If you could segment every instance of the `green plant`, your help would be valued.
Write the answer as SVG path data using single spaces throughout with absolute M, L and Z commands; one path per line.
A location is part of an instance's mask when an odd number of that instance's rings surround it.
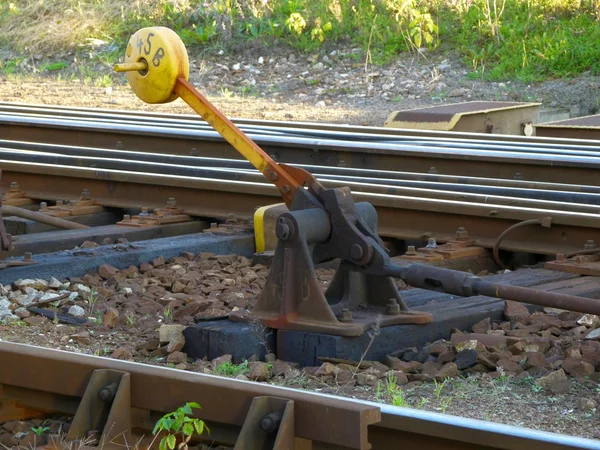
M 437 399 L 439 399 L 441 395 L 442 390 L 449 380 L 447 377 L 443 382 L 439 383 L 438 382 L 437 380 L 434 380 L 434 384 L 435 386 L 434 391 Z
M 89 309 L 89 315 L 92 315 L 98 298 L 98 291 L 94 288 L 92 288 L 89 295 L 88 299 Z
M 38 427 L 32 427 L 30 430 L 35 434 L 38 436 L 40 436 L 45 432 L 50 430 L 50 428 L 48 427 L 44 427 L 40 426 Z
M 44 63 L 40 65 L 40 70 L 43 71 L 47 71 L 49 72 L 61 70 L 67 67 L 68 67 L 68 63 L 64 62 L 56 62 L 52 63 Z
M 134 312 L 130 310 L 128 310 L 125 314 L 126 324 L 130 326 L 136 325 L 135 324 L 137 320 Z
M 163 312 L 163 317 L 165 320 L 166 321 L 171 321 L 173 317 L 173 312 L 171 309 L 170 305 L 168 305 L 164 307 Z
M 442 413 L 445 413 L 448 407 L 452 401 L 452 398 L 450 397 L 445 397 L 440 400 L 440 404 Z
M 218 366 L 215 371 L 216 374 L 225 376 L 234 377 L 239 375 L 248 373 L 249 369 L 249 365 L 246 359 L 242 364 L 236 365 L 230 362 L 226 362 Z
M 165 431 L 168 433 L 162 437 L 159 446 L 159 450 L 173 450 L 177 442 L 177 434 L 181 435 L 182 440 L 177 447 L 184 450 L 188 450 L 188 444 L 195 432 L 199 435 L 203 434 L 205 429 L 210 433 L 209 429 L 202 420 L 190 417 L 193 413 L 193 409 L 197 409 L 202 408 L 197 402 L 189 402 L 175 411 L 163 416 L 156 424 L 153 430 L 153 435 Z

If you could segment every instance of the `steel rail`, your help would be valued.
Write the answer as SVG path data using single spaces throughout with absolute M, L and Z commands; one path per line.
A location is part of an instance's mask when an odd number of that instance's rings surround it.
M 196 401 L 203 407 L 194 415 L 207 422 L 211 430 L 210 440 L 231 445 L 236 443 L 253 400 L 259 397 L 270 397 L 293 401 L 294 415 L 293 427 L 295 437 L 311 441 L 314 449 L 365 449 L 381 450 L 418 447 L 424 450 L 462 449 L 466 450 L 487 449 L 522 450 L 534 448 L 549 450 L 586 449 L 600 449 L 599 441 L 457 417 L 326 395 L 271 385 L 255 383 L 148 365 L 19 344 L 0 342 L 0 398 L 17 400 L 20 407 L 35 411 L 53 412 L 74 416 L 95 370 L 106 370 L 129 374 L 129 404 L 124 407 L 131 407 L 131 429 L 136 428 L 148 433 L 158 416 L 173 411 L 188 401 Z
M 599 151 L 600 147 L 588 146 L 583 147 L 570 144 L 553 145 L 549 144 L 540 145 L 527 142 L 520 142 L 516 144 L 497 140 L 492 143 L 475 139 L 468 140 L 449 137 L 445 138 L 416 139 L 408 137 L 382 135 L 371 133 L 347 132 L 343 133 L 317 129 L 309 130 L 279 127 L 255 126 L 241 126 L 244 132 L 251 134 L 255 137 L 264 136 L 287 138 L 294 138 L 317 139 L 325 141 L 338 141 L 358 143 L 409 145 L 417 147 L 435 147 L 503 152 L 527 152 L 539 154 L 550 154 L 584 156 L 594 151 Z M 141 118 L 115 115 L 94 115 L 90 117 L 79 114 L 75 116 L 69 115 L 64 120 L 72 120 L 92 126 L 97 125 L 123 125 L 145 127 L 151 127 L 157 130 L 209 132 L 213 136 L 218 136 L 210 126 L 196 121 L 187 121 L 174 119 L 155 121 Z M 0 120 L 10 120 L 14 118 L 36 120 L 57 120 L 54 115 L 50 114 L 11 112 L 4 112 L 0 111 Z
M 591 152 L 578 156 L 559 154 L 539 154 L 511 151 L 472 150 L 459 148 L 429 147 L 418 147 L 406 144 L 371 143 L 267 136 L 255 136 L 256 142 L 277 160 L 284 160 L 289 164 L 312 164 L 363 168 L 377 170 L 398 170 L 418 172 L 426 172 L 432 167 L 436 167 L 438 172 L 460 176 L 478 176 L 486 178 L 511 179 L 517 174 L 529 181 L 576 184 L 597 186 L 599 182 L 596 173 L 600 160 Z M 218 137 L 216 133 L 174 129 L 170 130 L 120 124 L 90 124 L 75 120 L 30 119 L 15 117 L 0 119 L 0 136 L 6 139 L 88 146 L 112 148 L 116 147 L 142 151 L 164 153 L 166 147 L 171 154 L 241 159 L 231 146 Z
M 251 219 L 256 208 L 278 202 L 277 189 L 263 182 L 203 178 L 166 175 L 158 177 L 154 174 L 119 170 L 19 162 L 4 160 L 0 162 L 3 173 L 1 187 L 7 191 L 12 181 L 26 188 L 26 195 L 31 198 L 49 201 L 75 199 L 83 189 L 89 189 L 100 205 L 121 208 L 142 207 L 163 208 L 168 198 L 175 197 L 180 208 L 190 215 L 213 218 L 226 218 L 232 213 L 241 218 Z M 516 231 L 502 245 L 508 250 L 553 255 L 560 252 L 566 253 L 579 250 L 588 239 L 592 239 L 596 229 L 600 228 L 600 215 L 580 212 L 568 212 L 543 208 L 523 208 L 510 205 L 496 205 L 393 194 L 389 192 L 378 192 L 370 186 L 368 191 L 355 190 L 353 194 L 356 201 L 370 201 L 379 213 L 379 231 L 382 236 L 420 240 L 434 237 L 442 242 L 452 239 L 457 228 L 466 226 L 478 246 L 493 248 L 497 237 L 507 228 L 518 222 L 552 216 L 552 228 L 527 227 Z M 328 185 L 336 185 L 330 181 Z
M 600 141 L 584 139 L 571 139 L 548 137 L 533 137 L 506 135 L 426 130 L 401 129 L 370 126 L 360 126 L 343 124 L 262 120 L 238 118 L 232 120 L 236 125 L 245 130 L 253 127 L 258 130 L 266 130 L 271 129 L 278 130 L 287 129 L 296 132 L 300 130 L 336 132 L 336 134 L 347 133 L 366 135 L 374 134 L 386 137 L 409 139 L 429 139 L 452 140 L 458 142 L 489 141 L 496 143 L 516 143 L 527 146 L 549 146 L 560 149 L 565 147 L 582 148 L 593 146 L 600 146 Z M 55 105 L 42 105 L 13 102 L 0 102 L 0 112 L 9 112 L 53 115 L 65 117 L 110 118 L 122 121 L 142 119 L 159 124 L 164 123 L 168 124 L 189 123 L 204 127 L 209 127 L 207 123 L 199 116 L 192 114 L 183 114 L 163 113 L 147 111 L 74 107 Z
M 444 190 L 433 187 L 428 188 L 403 186 L 393 180 L 379 179 L 368 179 L 358 176 L 350 177 L 342 175 L 334 176 L 319 173 L 318 167 L 313 167 L 311 173 L 325 185 L 330 187 L 349 186 L 353 192 L 363 192 L 370 195 L 394 195 L 424 199 L 435 199 L 479 204 L 488 207 L 504 205 L 515 207 L 553 211 L 553 217 L 566 211 L 582 218 L 578 214 L 598 215 L 599 211 L 598 205 L 600 196 L 595 196 L 591 203 L 575 203 L 550 200 L 531 199 L 524 195 L 520 197 L 465 192 L 458 186 L 453 190 Z M 0 167 L 9 162 L 29 163 L 75 167 L 90 167 L 100 169 L 154 174 L 159 173 L 163 176 L 170 176 L 191 178 L 235 181 L 257 183 L 267 183 L 258 171 L 248 168 L 230 168 L 225 165 L 218 167 L 195 166 L 148 161 L 141 162 L 120 158 L 110 158 L 67 155 L 43 152 L 25 152 L 0 147 Z M 588 195 L 585 200 L 591 200 Z

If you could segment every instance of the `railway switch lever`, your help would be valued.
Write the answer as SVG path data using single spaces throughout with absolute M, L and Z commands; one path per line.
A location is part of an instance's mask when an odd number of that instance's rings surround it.
M 233 321 L 258 322 L 270 328 L 318 332 L 346 336 L 360 336 L 373 326 L 429 323 L 434 319 L 430 313 L 410 311 L 400 296 L 394 279 L 398 278 L 414 286 L 462 296 L 482 295 L 579 311 L 600 314 L 600 301 L 487 282 L 467 273 L 418 264 L 402 267 L 392 264 L 377 231 L 377 213 L 370 203 L 354 203 L 349 187 L 327 188 L 305 170 L 276 162 L 219 111 L 189 83 L 188 55 L 183 43 L 176 33 L 165 27 L 152 27 L 139 30 L 131 38 L 127 46 L 125 62 L 115 66 L 115 71 L 126 72 L 129 83 L 138 97 L 148 103 L 166 103 L 180 98 L 199 114 L 278 189 L 289 210 L 279 217 L 276 228 L 278 240 L 273 262 L 264 288 L 252 311 L 234 311 L 229 316 Z M 338 260 L 340 264 L 326 292 L 322 291 L 315 272 L 315 264 Z

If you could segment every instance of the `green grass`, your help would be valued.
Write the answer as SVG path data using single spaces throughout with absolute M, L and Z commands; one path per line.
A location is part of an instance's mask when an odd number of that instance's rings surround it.
M 360 54 L 350 54 L 359 62 L 386 63 L 401 52 L 415 52 L 418 47 L 427 47 L 432 50 L 458 52 L 471 69 L 471 77 L 495 80 L 516 79 L 528 82 L 557 77 L 572 77 L 587 71 L 598 74 L 600 67 L 600 48 L 597 44 L 600 37 L 600 0 L 243 0 L 189 0 L 185 1 L 159 0 L 15 0 L 0 2 L 0 46 L 18 54 L 41 54 L 46 57 L 67 51 L 87 51 L 92 47 L 95 60 L 109 67 L 119 60 L 130 36 L 141 27 L 156 25 L 168 26 L 179 34 L 191 53 L 209 53 L 219 49 L 243 52 L 248 45 L 261 46 L 283 45 L 305 52 L 351 47 L 361 49 Z M 15 72 L 15 61 L 7 60 L 0 69 L 6 73 Z

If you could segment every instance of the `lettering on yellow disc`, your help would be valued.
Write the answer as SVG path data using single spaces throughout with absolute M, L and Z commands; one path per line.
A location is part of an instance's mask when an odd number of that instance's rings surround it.
M 136 64 L 146 68 L 139 70 L 127 71 L 127 79 L 132 89 L 141 100 L 151 104 L 171 102 L 178 97 L 173 91 L 178 78 L 188 79 L 189 73 L 189 60 L 185 46 L 177 34 L 173 31 L 165 27 L 150 27 L 139 30 L 131 37 L 126 52 L 125 64 Z

